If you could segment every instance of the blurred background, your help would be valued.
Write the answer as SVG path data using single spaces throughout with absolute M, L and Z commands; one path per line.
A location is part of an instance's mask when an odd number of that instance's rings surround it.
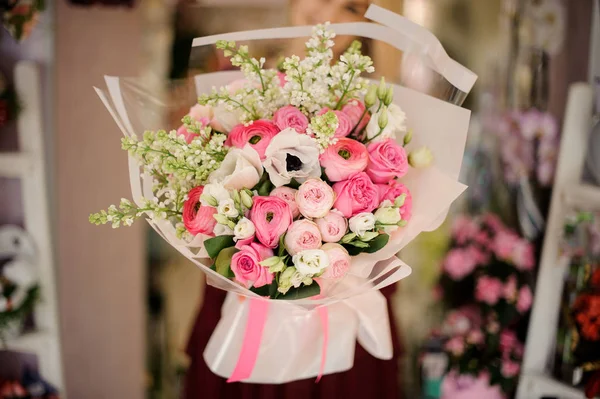
M 324 389 L 357 378 L 379 387 L 378 398 L 582 398 L 600 395 L 600 129 L 598 113 L 600 98 L 600 6 L 597 0 L 159 0 L 0 0 L 0 305 L 0 398 L 158 398 L 372 397 L 357 388 L 351 395 Z M 129 194 L 126 156 L 119 146 L 120 132 L 92 88 L 104 86 L 104 75 L 138 77 L 151 90 L 172 99 L 172 113 L 163 116 L 165 125 L 176 123 L 194 102 L 192 79 L 194 74 L 232 68 L 214 48 L 191 49 L 192 38 L 234 31 L 320 23 L 361 21 L 370 3 L 385 7 L 433 31 L 450 56 L 480 76 L 471 94 L 451 93 L 414 53 L 402 53 L 375 41 L 363 42 L 363 50 L 374 59 L 376 74 L 473 111 L 461 180 L 471 187 L 454 205 L 445 223 L 437 231 L 420 235 L 400 256 L 413 268 L 412 276 L 385 291 L 394 323 L 395 358 L 380 362 L 357 350 L 354 374 L 326 377 L 319 384 L 306 380 L 283 387 L 236 387 L 211 374 L 202 361 L 203 348 L 217 322 L 224 294 L 206 287 L 202 273 L 142 223 L 118 230 L 90 225 L 88 215 Z M 266 58 L 273 67 L 282 56 L 302 52 L 303 40 L 252 42 L 251 51 Z M 340 36 L 335 52 L 342 53 L 354 38 Z M 585 82 L 570 92 L 574 82 Z

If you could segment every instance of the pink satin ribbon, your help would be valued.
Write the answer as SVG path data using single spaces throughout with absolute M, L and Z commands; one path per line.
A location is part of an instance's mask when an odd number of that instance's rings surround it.
M 269 306 L 269 301 L 265 300 L 249 299 L 249 310 L 242 346 L 238 360 L 234 370 L 227 382 L 238 382 L 247 379 L 251 376 L 253 370 L 257 359 L 263 333 L 267 318 Z
M 249 299 L 249 308 L 242 346 L 236 365 L 233 372 L 227 381 L 228 383 L 241 381 L 250 378 L 257 359 L 264 329 L 268 315 L 269 301 L 263 300 Z M 316 382 L 319 382 L 323 374 L 325 367 L 327 350 L 329 337 L 328 314 L 327 307 L 324 306 L 317 309 L 323 330 L 323 343 L 320 367 Z

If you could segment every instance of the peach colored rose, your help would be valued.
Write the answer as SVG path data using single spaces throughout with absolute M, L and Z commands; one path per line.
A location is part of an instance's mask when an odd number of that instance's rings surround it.
M 294 222 L 290 225 L 284 238 L 284 242 L 286 249 L 290 255 L 294 255 L 304 250 L 311 249 L 319 249 L 322 243 L 320 231 L 315 223 L 306 219 L 302 219 Z
M 331 186 L 319 179 L 308 179 L 301 185 L 296 193 L 296 203 L 302 215 L 308 218 L 317 218 L 325 216 L 332 207 L 335 199 L 335 194 Z
M 377 188 L 370 179 L 365 172 L 360 172 L 351 176 L 346 180 L 338 182 L 333 185 L 333 189 L 337 196 L 334 206 L 339 211 L 346 217 L 350 217 L 363 212 L 371 212 L 379 205 L 378 192 Z
M 260 265 L 261 261 L 273 256 L 273 250 L 255 242 L 248 245 L 241 246 L 240 251 L 234 254 L 231 260 L 231 269 L 234 274 L 237 281 L 243 284 L 246 288 L 255 287 L 259 287 L 270 284 L 273 280 L 274 274 L 269 272 L 268 268 Z

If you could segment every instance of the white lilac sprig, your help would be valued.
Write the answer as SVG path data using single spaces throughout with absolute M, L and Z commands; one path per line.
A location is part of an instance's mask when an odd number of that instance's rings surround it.
M 355 41 L 348 51 L 341 56 L 339 61 L 331 69 L 332 86 L 329 88 L 338 99 L 333 109 L 340 109 L 351 99 L 356 98 L 366 93 L 368 85 L 367 80 L 361 77 L 361 73 L 370 73 L 375 72 L 371 58 L 360 53 L 360 42 Z
M 326 113 L 313 117 L 307 129 L 307 134 L 315 139 L 322 153 L 327 147 L 336 143 L 335 133 L 339 125 L 338 119 L 335 113 L 331 111 L 327 111 Z

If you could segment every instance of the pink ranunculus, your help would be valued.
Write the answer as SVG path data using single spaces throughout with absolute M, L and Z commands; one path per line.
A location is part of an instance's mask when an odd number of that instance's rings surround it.
M 327 177 L 330 181 L 335 182 L 347 179 L 350 175 L 364 171 L 368 163 L 368 153 L 366 147 L 361 143 L 355 140 L 348 138 L 341 138 L 334 144 L 329 146 L 319 157 L 320 163 L 324 170 Z
M 518 374 L 520 370 L 520 364 L 517 362 L 513 361 L 509 359 L 506 359 L 502 361 L 501 372 L 504 377 L 508 378 L 512 378 L 518 375 Z
M 465 347 L 465 345 L 464 340 L 462 336 L 455 336 L 446 342 L 445 347 L 445 349 L 449 352 L 454 356 L 460 356 L 464 353 Z
M 300 212 L 304 217 L 311 218 L 319 218 L 325 216 L 332 208 L 335 198 L 335 194 L 331 186 L 319 179 L 308 179 L 297 189 L 295 200 Z
M 344 113 L 349 116 L 352 123 L 353 128 L 358 132 L 362 131 L 366 126 L 370 120 L 370 116 L 369 112 L 365 112 L 365 105 L 361 102 L 357 100 L 352 100 L 345 105 L 341 110 Z
M 483 276 L 478 279 L 476 287 L 475 297 L 477 301 L 483 302 L 491 306 L 495 305 L 501 297 L 503 288 L 502 282 L 498 279 L 493 277 Z
M 463 375 L 459 375 L 455 370 L 451 370 L 443 379 L 441 391 L 441 399 L 506 399 L 499 385 L 490 385 L 490 377 L 481 373 L 478 378 L 469 374 Z
M 333 111 L 328 108 L 322 108 L 316 115 L 322 115 L 330 111 L 332 111 L 336 116 L 338 120 L 338 126 L 335 132 L 334 136 L 339 138 L 348 136 L 352 130 L 354 126 L 351 119 L 349 115 L 348 115 L 342 111 L 338 110 L 333 110 Z
M 193 119 L 201 124 L 201 125 L 206 126 L 210 125 L 214 116 L 213 107 L 196 104 L 190 108 L 188 115 Z M 185 125 L 181 125 L 177 130 L 177 134 L 183 136 L 188 144 L 197 136 L 194 132 L 188 131 Z
M 312 249 L 320 249 L 322 242 L 320 231 L 315 223 L 306 219 L 302 219 L 293 222 L 288 228 L 284 240 L 285 247 L 290 255 L 294 255 L 302 251 Z
M 253 205 L 249 215 L 250 220 L 254 223 L 256 231 L 256 237 L 261 243 L 270 248 L 274 248 L 278 246 L 279 238 L 287 229 L 293 220 L 292 212 L 287 202 L 280 198 L 272 196 L 255 196 L 253 199 Z
M 476 263 L 480 265 L 489 263 L 490 257 L 490 253 L 487 251 L 483 250 L 479 247 L 475 245 L 472 245 L 466 249 L 470 256 L 474 259 Z
M 194 235 L 198 234 L 213 235 L 213 230 L 216 224 L 216 220 L 214 219 L 213 215 L 217 213 L 217 209 L 213 207 L 200 205 L 200 197 L 204 188 L 203 186 L 199 186 L 192 189 L 188 194 L 188 199 L 184 202 L 182 214 L 183 222 L 188 232 Z
M 329 257 L 330 265 L 320 277 L 324 279 L 341 279 L 347 274 L 351 265 L 351 258 L 347 250 L 339 244 L 335 243 L 327 243 L 322 246 L 321 250 L 325 251 Z
M 286 186 L 281 186 L 276 188 L 271 191 L 270 196 L 272 196 L 280 198 L 287 202 L 292 212 L 293 218 L 297 218 L 300 214 L 300 211 L 297 204 L 295 199 L 297 190 Z
M 315 219 L 315 221 L 321 233 L 322 241 L 331 243 L 340 241 L 342 237 L 346 234 L 348 227 L 348 220 L 339 212 L 335 210 L 331 210 L 328 214 L 321 218 Z
M 269 272 L 268 268 L 260 265 L 261 261 L 273 256 L 273 250 L 255 242 L 248 245 L 241 246 L 240 251 L 235 253 L 231 260 L 231 269 L 235 275 L 235 279 L 247 288 L 254 287 L 259 287 L 270 284 L 273 280 L 274 274 Z
M 372 212 L 379 205 L 378 192 L 377 188 L 370 179 L 367 174 L 362 171 L 351 176 L 346 180 L 338 182 L 333 185 L 333 189 L 337 196 L 333 206 L 347 218 L 363 212 Z
M 280 131 L 277 126 L 270 121 L 266 120 L 257 120 L 246 126 L 244 124 L 240 124 L 234 127 L 229 133 L 226 143 L 226 145 L 242 148 L 249 143 L 251 147 L 256 150 L 262 160 L 265 160 L 265 152 L 267 147 L 271 141 Z
M 532 304 L 533 298 L 531 290 L 528 286 L 522 286 L 519 292 L 517 303 L 517 310 L 521 313 L 523 313 L 530 309 Z
M 393 139 L 388 139 L 369 144 L 367 148 L 369 155 L 369 161 L 366 171 L 373 182 L 384 184 L 395 178 L 403 177 L 407 173 L 409 168 L 408 159 L 405 149 Z
M 462 279 L 473 272 L 477 264 L 476 261 L 469 251 L 461 248 L 455 248 L 448 253 L 444 261 L 443 266 L 444 270 L 452 279 L 457 281 Z
M 508 279 L 507 283 L 504 285 L 503 290 L 503 296 L 506 300 L 506 301 L 510 303 L 514 303 L 517 299 L 517 280 L 515 275 L 511 275 Z
M 281 130 L 288 128 L 293 128 L 296 132 L 301 133 L 305 133 L 309 122 L 307 117 L 297 108 L 293 106 L 289 105 L 281 108 L 277 110 L 274 114 L 273 119 L 273 123 Z

